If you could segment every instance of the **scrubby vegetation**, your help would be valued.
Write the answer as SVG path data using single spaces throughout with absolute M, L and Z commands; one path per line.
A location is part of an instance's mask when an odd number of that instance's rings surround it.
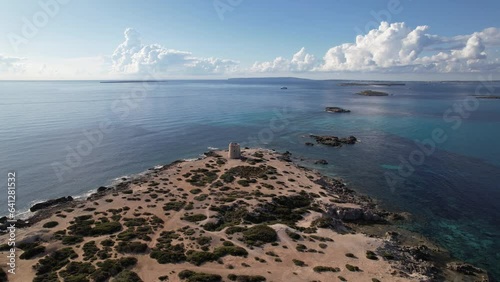
M 97 263 L 98 269 L 90 277 L 97 282 L 103 282 L 112 277 L 117 276 L 121 272 L 126 269 L 137 264 L 137 259 L 132 257 L 125 257 L 118 259 L 108 259 L 104 261 Z
M 184 244 L 172 244 L 172 239 L 176 239 L 180 236 L 173 231 L 164 231 L 160 234 L 160 238 L 158 238 L 158 242 L 155 247 L 150 253 L 150 257 L 156 259 L 160 264 L 173 263 L 177 263 L 185 261 L 186 259 Z
M 169 202 L 164 205 L 163 208 L 164 211 L 180 211 L 186 204 L 187 203 L 183 201 L 179 202 L 173 201 L 174 202 Z
M 235 246 L 222 246 L 216 248 L 213 252 L 201 251 L 197 251 L 191 250 L 186 253 L 187 257 L 186 260 L 191 263 L 198 266 L 206 262 L 215 261 L 223 257 L 228 255 L 235 256 L 246 257 L 249 253 L 243 248 Z
M 93 260 L 95 257 L 95 256 L 99 250 L 99 249 L 96 245 L 95 241 L 92 241 L 85 243 L 82 248 L 84 252 L 83 256 L 85 261 L 89 260 Z
M 301 238 L 301 236 L 299 234 L 287 229 L 286 232 L 287 235 L 292 239 L 296 240 L 300 240 Z
M 70 259 L 74 259 L 79 256 L 74 252 L 72 248 L 68 247 L 56 251 L 51 254 L 46 256 L 38 261 L 38 262 L 34 267 L 37 276 L 43 276 L 52 272 L 56 271 L 60 269 L 70 262 Z
M 131 242 L 125 241 L 123 241 L 118 243 L 118 244 L 115 248 L 117 252 L 122 253 L 130 253 L 134 254 L 147 252 L 146 251 L 148 247 L 147 244 L 135 241 Z
M 183 220 L 191 222 L 196 222 L 201 221 L 207 219 L 207 217 L 205 215 L 201 214 L 193 214 L 195 215 L 191 215 L 183 217 L 182 220 Z
M 51 221 L 47 222 L 41 227 L 46 228 L 51 228 L 56 227 L 59 223 L 56 221 Z
M 231 235 L 235 233 L 243 232 L 247 230 L 247 228 L 246 227 L 238 226 L 231 226 L 229 227 L 225 230 L 225 232 L 226 234 Z
M 192 271 L 188 270 L 184 270 L 180 272 L 179 272 L 178 276 L 179 278 L 188 282 L 220 282 L 222 281 L 222 277 L 220 275 L 197 272 Z
M 264 276 L 258 275 L 240 275 L 230 274 L 229 273 L 228 278 L 230 281 L 245 282 L 262 282 L 266 281 L 266 278 Z
M 113 282 L 141 282 L 144 280 L 141 280 L 139 276 L 134 272 L 129 270 L 125 270 L 121 272 L 115 277 L 114 276 Z
M 217 171 L 213 171 L 206 169 L 202 168 L 194 170 L 191 170 L 192 175 L 189 179 L 185 180 L 191 184 L 190 185 L 203 187 L 211 183 L 216 180 L 218 176 L 216 172 Z
M 292 259 L 292 261 L 296 266 L 300 266 L 301 267 L 306 266 L 305 262 L 297 259 Z
M 368 251 L 370 250 L 366 251 L 366 257 L 371 260 L 378 260 L 378 258 L 376 254 L 372 251 Z
M 325 272 L 340 272 L 340 268 L 336 267 L 321 266 L 317 266 L 313 268 L 313 271 L 320 273 Z
M 19 244 L 18 247 L 24 251 L 20 256 L 19 258 L 22 259 L 27 259 L 25 260 L 31 259 L 40 254 L 44 253 L 46 248 L 43 246 L 39 245 L 38 241 L 33 243 L 29 243 Z
M 346 253 L 345 256 L 348 257 L 357 259 L 357 258 L 354 254 L 350 253 Z
M 93 273 L 95 272 L 95 268 L 91 263 L 85 262 L 70 262 L 65 269 L 59 272 L 60 276 L 65 280 L 63 281 L 76 281 L 74 282 L 81 281 L 89 281 L 88 277 Z
M 278 237 L 276 231 L 270 227 L 266 225 L 257 225 L 250 228 L 243 232 L 243 241 L 248 244 L 251 245 L 259 246 L 265 244 L 265 243 L 269 243 L 277 241 Z
M 346 264 L 346 268 L 350 271 L 352 272 L 356 272 L 361 271 L 359 267 L 348 264 Z
M 110 221 L 106 218 L 103 218 L 99 221 L 93 220 L 91 215 L 82 216 L 76 217 L 72 224 L 68 228 L 70 234 L 76 236 L 84 236 L 82 237 L 91 236 L 98 236 L 112 234 L 121 231 L 122 227 L 120 223 L 116 221 Z

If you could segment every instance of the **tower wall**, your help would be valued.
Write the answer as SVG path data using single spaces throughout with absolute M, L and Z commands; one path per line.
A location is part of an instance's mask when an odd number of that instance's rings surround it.
M 230 143 L 229 146 L 228 158 L 231 159 L 239 159 L 241 156 L 240 145 L 237 143 Z

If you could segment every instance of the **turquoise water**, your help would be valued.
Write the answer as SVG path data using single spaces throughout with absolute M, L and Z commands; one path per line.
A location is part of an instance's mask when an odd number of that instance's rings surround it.
M 456 121 L 444 120 L 443 115 L 456 104 L 464 102 L 475 90 L 479 83 L 438 83 L 408 82 L 406 86 L 372 87 L 395 95 L 388 97 L 364 97 L 352 94 L 367 88 L 338 86 L 339 81 L 313 81 L 287 84 L 288 90 L 281 90 L 282 82 L 259 84 L 222 81 L 174 81 L 151 84 L 146 87 L 141 84 L 103 84 L 93 81 L 79 82 L 0 82 L 0 157 L 0 179 L 5 179 L 8 170 L 16 170 L 18 175 L 17 205 L 19 209 L 27 209 L 33 202 L 68 195 L 82 195 L 121 176 L 141 172 L 153 166 L 185 158 L 194 158 L 211 147 L 225 148 L 230 141 L 289 152 L 304 160 L 303 164 L 329 175 L 342 177 L 357 191 L 376 197 L 385 207 L 412 212 L 417 221 L 406 227 L 425 234 L 452 251 L 455 256 L 486 268 L 499 277 L 500 253 L 500 126 L 500 100 L 482 100 L 464 113 L 459 126 L 453 127 Z M 430 139 L 437 128 L 448 138 L 418 164 L 412 174 L 388 185 L 387 175 L 398 175 L 402 162 L 419 149 L 415 142 Z M 340 148 L 304 147 L 310 133 L 342 136 L 355 135 L 361 143 Z M 351 114 L 331 114 L 323 111 L 325 106 L 338 106 L 352 110 Z M 319 158 L 328 160 L 329 166 L 314 166 L 314 161 Z M 489 82 L 495 93 L 499 96 L 500 82 Z M 108 125 L 110 129 L 102 130 L 102 124 Z

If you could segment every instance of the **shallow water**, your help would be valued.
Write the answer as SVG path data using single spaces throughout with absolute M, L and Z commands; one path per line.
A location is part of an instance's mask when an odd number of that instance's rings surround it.
M 140 172 L 154 166 L 185 158 L 195 158 L 209 147 L 225 148 L 230 141 L 237 141 L 244 145 L 291 151 L 295 156 L 305 159 L 304 164 L 329 175 L 342 177 L 358 191 L 376 197 L 385 207 L 412 212 L 418 220 L 407 228 L 421 232 L 451 250 L 455 256 L 487 268 L 500 277 L 495 265 L 500 265 L 500 178 L 500 100 L 482 100 L 476 105 L 466 98 L 473 94 L 479 83 L 426 83 L 408 82 L 406 86 L 368 87 L 393 94 L 388 97 L 365 97 L 352 94 L 367 88 L 358 86 L 340 87 L 337 81 L 313 81 L 287 84 L 288 90 L 280 90 L 282 82 L 261 84 L 220 81 L 176 81 L 151 84 L 101 84 L 94 81 L 74 82 L 0 82 L 0 122 L 0 175 L 6 176 L 8 170 L 16 170 L 18 175 L 17 208 L 26 210 L 33 202 L 68 195 L 81 195 L 118 177 Z M 448 138 L 437 146 L 433 153 L 419 160 L 422 164 L 413 166 L 414 171 L 391 186 L 386 179 L 398 174 L 403 160 L 421 155 L 415 141 L 430 139 L 437 128 Z M 310 147 L 304 145 L 310 133 L 343 136 L 355 135 L 361 143 L 340 148 Z M 462 114 L 450 114 L 447 121 L 442 117 L 456 103 L 471 102 Z M 324 113 L 325 106 L 338 106 L 352 110 L 349 114 Z M 313 165 L 315 159 L 326 159 L 330 164 L 326 166 Z M 490 85 L 499 96 L 500 83 L 492 81 Z

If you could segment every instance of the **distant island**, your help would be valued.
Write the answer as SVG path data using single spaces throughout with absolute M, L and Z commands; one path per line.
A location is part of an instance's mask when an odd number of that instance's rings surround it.
M 231 78 L 227 79 L 228 82 L 241 83 L 284 83 L 282 84 L 291 83 L 297 83 L 302 82 L 313 81 L 310 79 L 299 78 L 293 77 L 255 77 L 251 78 Z
M 101 81 L 98 83 L 154 83 L 167 82 L 167 80 L 112 80 L 108 81 Z
M 379 91 L 369 90 L 365 90 L 357 93 L 358 95 L 369 96 L 389 96 L 389 94 L 385 92 Z
M 340 83 L 339 86 L 403 86 L 407 85 L 405 83 L 387 82 L 372 82 L 374 83 L 366 82 L 351 82 L 347 83 Z
M 473 97 L 480 99 L 500 99 L 500 96 L 490 95 L 473 95 Z

